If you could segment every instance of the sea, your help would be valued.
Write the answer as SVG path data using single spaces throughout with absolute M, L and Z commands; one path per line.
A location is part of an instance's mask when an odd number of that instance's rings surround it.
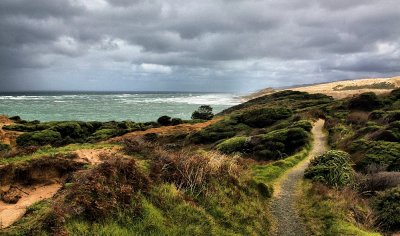
M 176 118 L 190 119 L 192 112 L 202 105 L 210 105 L 215 113 L 240 103 L 241 99 L 239 94 L 225 93 L 194 93 L 172 92 L 64 92 L 28 92 L 23 93 L 0 93 L 0 114 L 4 114 L 10 116 L 19 116 L 23 119 L 28 120 L 53 121 L 78 120 L 81 121 L 114 121 L 131 120 L 137 122 L 155 121 L 161 116 L 165 115 Z

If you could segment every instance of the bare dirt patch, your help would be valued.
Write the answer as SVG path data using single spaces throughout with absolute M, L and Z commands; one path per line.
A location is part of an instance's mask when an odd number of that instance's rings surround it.
M 53 197 L 57 191 L 61 188 L 61 184 L 57 183 L 47 185 L 39 185 L 27 187 L 18 187 L 18 189 L 12 191 L 19 191 L 20 197 L 18 201 L 14 204 L 10 204 L 0 201 L 0 228 L 5 228 L 9 226 L 21 218 L 25 214 L 28 207 L 33 204 L 39 201 Z

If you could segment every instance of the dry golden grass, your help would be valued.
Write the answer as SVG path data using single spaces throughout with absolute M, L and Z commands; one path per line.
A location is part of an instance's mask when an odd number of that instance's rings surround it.
M 377 83 L 386 82 L 393 84 L 396 88 L 400 88 L 400 76 L 396 77 L 388 78 L 374 78 L 353 80 L 332 82 L 331 83 L 319 84 L 309 86 L 293 88 L 290 88 L 290 90 L 307 92 L 312 94 L 317 93 L 322 93 L 333 97 L 337 99 L 346 98 L 358 94 L 372 91 L 377 94 L 382 94 L 387 93 L 391 91 L 391 89 L 363 89 L 341 90 L 337 90 L 333 89 L 338 87 L 336 86 L 341 86 L 345 87 L 350 86 L 359 86 L 372 85 Z

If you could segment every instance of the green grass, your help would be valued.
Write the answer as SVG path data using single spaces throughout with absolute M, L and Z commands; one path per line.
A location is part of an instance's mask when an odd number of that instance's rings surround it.
M 344 200 L 339 197 L 327 197 L 316 193 L 311 190 L 312 184 L 308 181 L 304 181 L 301 187 L 304 191 L 304 195 L 299 202 L 300 208 L 300 213 L 310 234 L 315 235 L 324 235 L 339 236 L 343 235 L 366 236 L 378 236 L 382 234 L 364 229 L 359 226 L 354 221 L 348 214 L 348 210 L 346 208 Z M 355 203 L 350 203 L 356 207 Z
M 0 165 L 12 164 L 16 164 L 33 160 L 41 157 L 45 155 L 54 155 L 58 153 L 66 153 L 82 149 L 96 149 L 111 148 L 119 145 L 115 144 L 101 143 L 92 144 L 90 143 L 86 143 L 84 144 L 72 144 L 65 146 L 61 147 L 57 147 L 45 146 L 39 149 L 35 152 L 33 154 L 27 155 L 22 155 L 9 158 L 1 158 L 0 161 Z
M 140 206 L 141 213 L 135 217 L 129 209 L 122 210 L 116 215 L 104 221 L 95 223 L 78 219 L 74 219 L 67 222 L 66 226 L 68 231 L 72 235 L 138 235 L 228 235 L 259 235 L 263 234 L 269 230 L 269 224 L 267 219 L 266 200 L 257 198 L 256 196 L 248 195 L 243 192 L 233 189 L 220 186 L 216 188 L 213 194 L 204 198 L 191 201 L 187 201 L 182 193 L 174 185 L 168 184 L 162 184 L 157 186 L 151 191 L 150 196 L 144 196 L 137 202 L 133 202 L 132 206 Z
M 307 157 L 311 149 L 311 146 L 307 146 L 299 152 L 287 158 L 264 165 L 257 164 L 253 167 L 254 179 L 258 182 L 262 182 L 267 184 L 271 184 L 284 174 L 286 171 L 295 166 Z

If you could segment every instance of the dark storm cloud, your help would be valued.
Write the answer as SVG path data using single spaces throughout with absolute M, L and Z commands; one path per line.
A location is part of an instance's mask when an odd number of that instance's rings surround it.
M 22 86 L 25 79 L 27 86 L 33 84 L 47 88 L 61 89 L 68 78 L 76 78 L 80 85 L 89 89 L 93 81 L 100 83 L 106 79 L 115 81 L 115 85 L 104 89 L 117 89 L 127 84 L 138 84 L 138 88 L 132 85 L 128 90 L 153 86 L 154 90 L 160 89 L 155 81 L 168 80 L 172 90 L 194 90 L 202 80 L 212 86 L 214 80 L 228 81 L 232 84 L 229 88 L 246 90 L 272 86 L 307 83 L 354 77 L 387 76 L 399 73 L 400 51 L 400 11 L 396 0 L 326 0 L 322 1 L 288 0 L 279 1 L 267 0 L 208 0 L 200 1 L 176 0 L 172 1 L 150 0 L 68 0 L 61 1 L 46 0 L 1 0 L 0 5 L 0 73 L 0 89 L 30 89 Z M 226 90 L 219 81 L 213 90 Z M 50 86 L 48 81 L 54 81 Z

